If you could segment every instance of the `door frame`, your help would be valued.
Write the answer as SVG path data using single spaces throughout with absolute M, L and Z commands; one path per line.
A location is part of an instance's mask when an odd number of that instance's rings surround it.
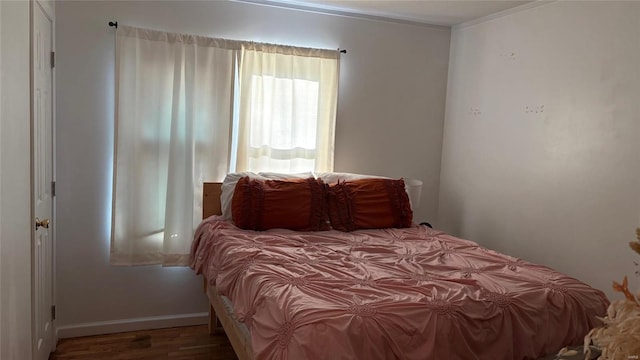
M 31 3 L 26 1 L 5 2 L 0 0 L 0 71 L 2 78 L 0 85 L 0 166 L 0 220 L 2 224 L 0 234 L 0 358 L 9 360 L 28 359 L 32 356 L 32 343 L 31 322 L 32 310 L 29 302 L 31 298 L 31 254 L 32 234 L 30 230 L 32 225 L 31 209 L 32 205 L 30 180 L 31 175 L 30 132 L 31 111 L 30 100 L 31 81 L 30 76 L 30 11 Z

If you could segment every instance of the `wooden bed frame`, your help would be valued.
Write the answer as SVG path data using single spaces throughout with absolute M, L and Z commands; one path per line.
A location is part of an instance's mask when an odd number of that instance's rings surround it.
M 208 298 L 210 303 L 209 310 L 209 334 L 215 334 L 219 320 L 239 360 L 252 360 L 254 356 L 250 338 L 246 337 L 233 313 L 229 312 L 222 298 L 215 287 L 207 285 L 207 281 L 203 275 L 204 291 Z M 222 183 L 203 183 L 203 219 L 213 215 L 222 215 L 220 197 Z

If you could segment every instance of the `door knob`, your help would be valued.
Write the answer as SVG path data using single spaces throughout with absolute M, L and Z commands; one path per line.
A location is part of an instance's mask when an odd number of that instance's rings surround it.
M 48 228 L 49 228 L 50 221 L 49 219 L 39 220 L 37 216 L 35 219 L 35 228 L 37 231 L 39 227 Z

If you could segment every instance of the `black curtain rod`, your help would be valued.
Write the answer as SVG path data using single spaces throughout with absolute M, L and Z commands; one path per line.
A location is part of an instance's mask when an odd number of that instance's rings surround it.
M 108 24 L 111 27 L 115 27 L 117 30 L 118 26 L 118 22 L 116 21 L 109 21 Z M 345 54 L 347 53 L 347 50 L 343 49 L 338 49 L 339 52 Z

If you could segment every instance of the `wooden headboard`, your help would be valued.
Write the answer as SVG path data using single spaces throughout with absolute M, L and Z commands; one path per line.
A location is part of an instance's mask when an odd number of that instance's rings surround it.
M 207 182 L 203 184 L 203 220 L 212 215 L 222 215 L 221 204 L 221 187 L 222 183 L 218 182 Z

